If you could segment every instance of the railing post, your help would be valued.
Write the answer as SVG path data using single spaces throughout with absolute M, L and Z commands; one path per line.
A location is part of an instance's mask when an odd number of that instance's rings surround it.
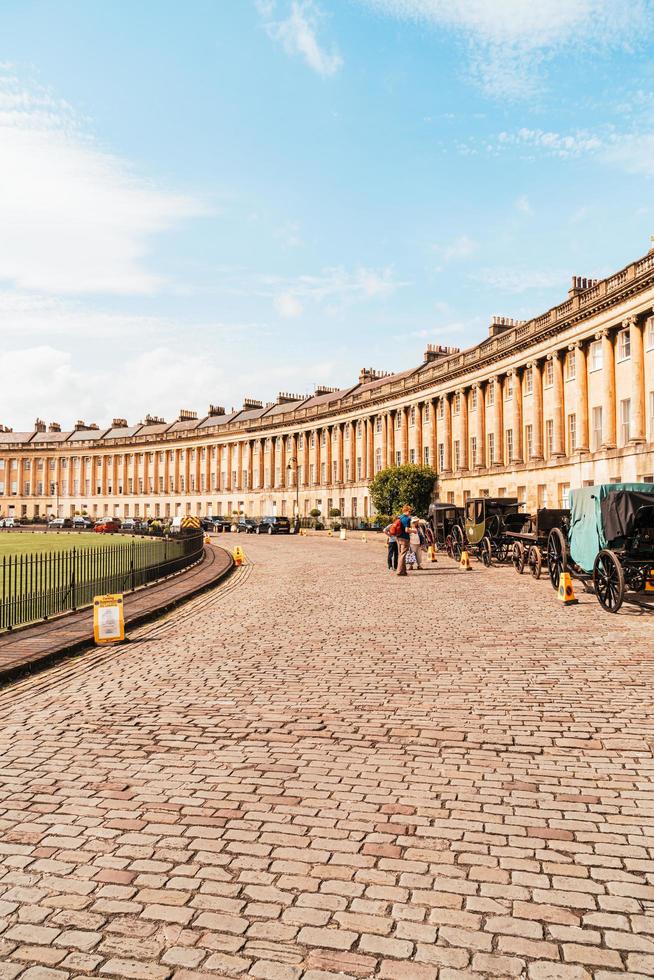
M 130 557 L 131 567 L 131 591 L 135 591 L 135 563 L 134 559 L 135 541 L 136 540 L 132 539 L 131 544 L 131 553 Z

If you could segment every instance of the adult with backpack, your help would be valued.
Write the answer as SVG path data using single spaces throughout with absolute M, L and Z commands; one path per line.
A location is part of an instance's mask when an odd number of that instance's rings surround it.
M 402 513 L 391 525 L 390 532 L 396 538 L 398 546 L 398 561 L 397 576 L 407 576 L 406 558 L 410 542 L 410 531 L 412 508 L 410 505 L 405 505 L 402 509 Z

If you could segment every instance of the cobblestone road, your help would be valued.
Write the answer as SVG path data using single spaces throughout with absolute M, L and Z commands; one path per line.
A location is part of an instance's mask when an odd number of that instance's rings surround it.
M 561 608 L 547 582 L 517 577 L 511 568 L 461 572 L 447 559 L 402 581 L 387 575 L 379 542 L 248 538 L 244 543 L 253 564 L 222 588 L 125 648 L 63 666 L 0 695 L 0 979 L 48 980 L 90 976 L 147 980 L 252 977 L 273 980 L 327 980 L 374 977 L 395 980 L 519 977 L 540 980 L 654 976 L 654 619 L 629 611 L 611 618 L 588 596 L 577 607 Z

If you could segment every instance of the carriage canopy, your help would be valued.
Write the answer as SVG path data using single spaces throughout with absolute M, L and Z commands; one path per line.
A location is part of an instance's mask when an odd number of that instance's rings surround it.
M 635 514 L 643 504 L 654 504 L 654 484 L 638 483 L 612 483 L 577 489 L 570 492 L 571 512 L 569 538 L 571 559 L 581 568 L 588 573 L 592 572 L 596 556 L 603 549 L 614 545 L 632 531 Z

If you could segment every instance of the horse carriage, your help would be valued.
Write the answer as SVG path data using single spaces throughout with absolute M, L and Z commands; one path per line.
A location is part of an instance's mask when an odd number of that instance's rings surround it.
M 547 549 L 547 563 L 552 586 L 558 590 L 561 575 L 567 571 L 579 578 L 585 587 L 592 585 L 600 605 L 612 614 L 619 610 L 627 593 L 654 598 L 654 484 L 624 483 L 581 488 L 570 492 L 571 508 L 569 522 L 553 527 L 548 534 Z
M 570 511 L 566 509 L 539 508 L 534 515 L 524 515 L 524 522 L 521 528 L 507 531 L 507 536 L 512 544 L 511 554 L 513 565 L 518 574 L 522 574 L 526 566 L 534 578 L 540 578 L 542 568 L 547 560 L 547 548 L 550 531 L 555 528 L 566 529 L 569 523 Z
M 465 504 L 463 529 L 459 526 L 451 532 L 460 540 L 461 550 L 465 549 L 482 561 L 487 568 L 494 560 L 500 563 L 506 562 L 512 555 L 512 542 L 508 535 L 513 530 L 521 529 L 529 516 L 519 511 L 520 504 L 516 498 L 501 498 L 480 497 L 468 499 Z
M 455 542 L 452 535 L 453 528 L 463 526 L 463 509 L 452 504 L 436 501 L 429 506 L 429 517 L 433 531 L 436 549 L 440 551 L 445 551 L 449 557 L 460 558 L 461 550 L 458 546 L 458 555 L 455 554 Z

